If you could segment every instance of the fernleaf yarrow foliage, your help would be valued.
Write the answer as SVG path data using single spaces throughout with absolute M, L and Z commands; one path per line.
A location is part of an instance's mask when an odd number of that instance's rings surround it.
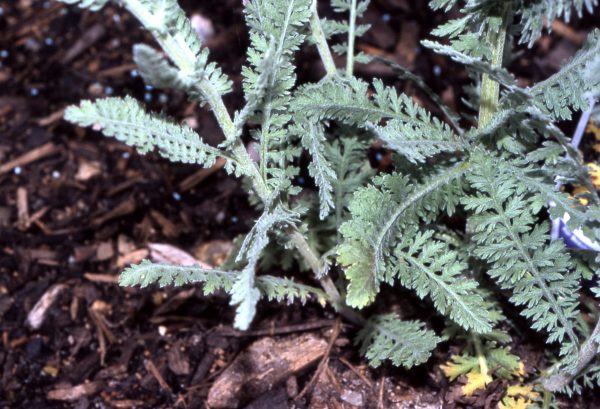
M 597 279 L 597 261 L 569 249 L 559 240 L 552 240 L 550 225 L 562 216 L 569 227 L 600 241 L 600 203 L 580 154 L 558 125 L 595 105 L 600 94 L 600 30 L 591 32 L 582 48 L 548 79 L 524 88 L 504 65 L 513 40 L 531 47 L 555 20 L 594 11 L 597 0 L 431 0 L 431 7 L 450 16 L 421 45 L 465 68 L 473 82 L 465 91 L 465 109 L 453 113 L 422 79 L 398 64 L 378 58 L 424 93 L 436 110 L 432 113 L 415 99 L 378 79 L 359 79 L 355 74 L 356 64 L 367 63 L 371 58 L 356 52 L 356 39 L 369 29 L 359 21 L 369 5 L 367 0 L 330 0 L 337 20 L 320 19 L 318 0 L 247 0 L 242 3 L 251 41 L 242 73 L 244 106 L 231 116 L 221 97 L 232 90 L 232 82 L 213 61 L 176 0 L 61 0 L 96 12 L 111 3 L 126 7 L 154 37 L 156 45 L 136 44 L 132 55 L 144 80 L 154 87 L 178 89 L 213 113 L 223 133 L 223 142 L 216 147 L 205 143 L 197 133 L 173 119 L 147 111 L 131 97 L 99 99 L 68 108 L 65 118 L 133 146 L 142 154 L 154 151 L 171 161 L 211 166 L 218 157 L 226 159 L 228 173 L 241 178 L 258 215 L 227 269 L 209 269 L 197 266 L 171 266 L 144 262 L 123 271 L 120 283 L 127 286 L 203 284 L 206 294 L 224 290 L 237 310 L 234 325 L 242 330 L 251 327 L 260 299 L 276 302 L 313 301 L 329 305 L 360 328 L 356 340 L 361 352 L 375 367 L 387 360 L 407 368 L 426 362 L 437 344 L 445 340 L 425 323 L 402 309 L 365 318 L 362 309 L 376 302 L 383 287 L 394 287 L 388 299 L 405 299 L 404 292 L 412 292 L 423 306 L 446 318 L 452 335 L 492 344 L 508 342 L 510 327 L 501 311 L 509 302 L 548 343 L 549 367 L 530 380 L 551 392 L 578 392 L 598 381 L 599 324 L 587 329 L 579 301 L 583 277 Z M 291 250 L 299 269 L 307 268 L 314 274 L 309 283 L 263 274 L 260 261 Z M 318 83 L 297 84 L 296 52 L 315 45 L 326 73 Z M 393 171 L 378 174 L 368 166 L 368 147 L 381 145 L 392 155 Z M 586 207 L 558 188 L 568 183 L 588 187 Z M 295 185 L 304 159 L 315 189 Z M 345 58 L 344 67 L 337 67 L 331 51 Z M 246 133 L 252 140 L 252 156 L 241 137 Z M 465 361 L 481 364 L 481 360 L 464 357 Z

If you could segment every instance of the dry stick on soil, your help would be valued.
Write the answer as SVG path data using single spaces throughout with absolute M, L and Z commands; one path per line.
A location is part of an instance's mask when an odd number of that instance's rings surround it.
M 17 190 L 17 202 L 18 224 L 18 228 L 21 230 L 27 230 L 32 222 L 30 220 L 29 209 L 27 191 L 25 187 L 19 187 Z
M 281 327 L 266 329 L 262 329 L 243 331 L 238 331 L 228 327 L 217 331 L 218 334 L 227 337 L 254 337 L 271 336 L 287 334 L 298 332 L 305 332 L 317 329 L 334 325 L 338 320 L 319 320 L 317 321 L 303 324 L 289 325 Z
M 383 399 L 384 391 L 385 387 L 385 367 L 382 371 L 382 375 L 380 379 L 380 382 L 378 396 L 377 409 L 384 409 L 385 407 Z
M 303 389 L 303 390 L 293 399 L 297 401 L 303 398 L 313 388 L 322 372 L 329 362 L 330 353 L 332 348 L 335 341 L 339 335 L 341 330 L 341 321 L 337 319 L 332 331 L 326 350 L 316 370 L 311 379 L 308 383 Z
M 8 172 L 17 167 L 21 167 L 51 155 L 55 154 L 59 152 L 59 148 L 51 142 L 49 142 L 24 154 L 19 157 L 4 164 L 0 166 L 0 175 Z
M 343 357 L 339 357 L 338 359 L 363 381 L 369 388 L 373 388 L 373 383 L 353 365 L 345 358 Z
M 162 389 L 169 393 L 169 394 L 173 395 L 173 391 L 165 380 L 160 373 L 160 372 L 151 359 L 149 359 L 144 362 L 145 367 L 148 371 L 156 380 Z

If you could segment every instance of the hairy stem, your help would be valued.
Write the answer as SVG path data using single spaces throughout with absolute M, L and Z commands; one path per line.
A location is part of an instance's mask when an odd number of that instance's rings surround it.
M 241 169 L 246 169 L 246 175 L 251 179 L 254 190 L 264 204 L 270 199 L 271 192 L 260 170 L 252 160 L 243 143 L 238 137 L 236 128 L 221 96 L 210 82 L 204 79 L 199 82 L 198 87 L 224 133 L 225 139 L 231 143 L 232 152 Z M 183 39 L 181 35 L 158 29 L 162 23 L 162 16 L 156 16 L 150 13 L 144 4 L 137 0 L 124 0 L 125 5 L 146 28 L 151 31 L 157 41 L 169 57 L 182 72 L 193 72 L 195 68 L 196 56 Z M 332 304 L 340 314 L 352 322 L 359 324 L 365 321 L 358 313 L 347 306 L 330 278 L 325 277 L 319 280 Z M 302 234 L 295 228 L 288 231 L 290 239 L 298 251 L 307 262 L 316 276 L 320 275 L 321 268 L 319 258 L 310 247 Z M 336 70 L 316 13 L 316 0 L 313 1 L 313 17 L 311 25 L 317 39 L 322 38 L 317 42 L 329 76 L 335 74 Z
M 337 71 L 327 40 L 323 31 L 319 15 L 317 9 L 317 0 L 313 0 L 312 7 L 312 14 L 310 22 L 312 38 L 315 42 L 321 59 L 325 68 L 328 77 L 332 77 L 336 75 Z
M 351 322 L 358 325 L 364 325 L 366 321 L 359 313 L 348 306 L 330 277 L 324 276 L 318 280 L 329 298 L 329 300 L 338 313 L 343 316 Z M 322 269 L 321 261 L 310 247 L 304 236 L 297 229 L 293 228 L 288 230 L 288 235 L 295 247 L 305 260 L 316 275 L 319 276 Z
M 486 38 L 492 50 L 492 65 L 495 67 L 502 67 L 507 30 L 509 13 L 506 5 L 500 17 L 491 17 L 488 26 L 488 30 Z M 498 108 L 500 84 L 494 80 L 489 75 L 483 74 L 482 78 L 478 128 L 480 129 L 488 125 Z M 491 28 L 495 26 L 501 27 L 497 31 Z
M 556 392 L 561 390 L 583 371 L 588 365 L 598 354 L 599 345 L 598 341 L 600 337 L 600 321 L 599 319 L 591 335 L 585 342 L 579 351 L 577 359 L 572 370 L 570 371 L 561 370 L 562 362 L 560 362 L 553 368 L 559 371 L 543 380 L 542 383 L 545 389 L 551 392 Z
M 355 36 L 356 18 L 356 14 L 357 0 L 352 0 L 350 11 L 349 23 L 348 40 L 347 60 L 346 69 L 346 73 L 347 77 L 353 77 L 354 56 Z

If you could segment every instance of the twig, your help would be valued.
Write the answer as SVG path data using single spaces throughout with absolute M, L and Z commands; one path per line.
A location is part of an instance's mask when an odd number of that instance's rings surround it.
M 385 382 L 385 367 L 384 367 L 380 381 L 378 396 L 377 409 L 385 409 L 385 406 L 383 398 L 384 398 Z
M 24 154 L 0 166 L 0 175 L 10 171 L 15 168 L 19 166 L 24 166 L 48 156 L 52 155 L 59 152 L 58 147 L 51 142 L 49 142 Z
M 160 373 L 160 372 L 151 359 L 149 359 L 144 362 L 145 367 L 148 371 L 156 380 L 159 384 L 162 389 L 170 393 L 171 394 L 173 394 L 173 391 L 165 380 Z
M 341 328 L 341 321 L 337 319 L 332 331 L 326 350 L 316 370 L 311 379 L 305 386 L 302 391 L 293 399 L 297 401 L 303 398 L 313 388 L 321 374 L 329 362 L 330 353 L 332 348 L 335 341 L 339 335 Z
M 336 324 L 337 320 L 318 320 L 320 321 L 310 322 L 302 324 L 290 325 L 275 328 L 251 330 L 247 331 L 238 331 L 228 327 L 216 331 L 218 334 L 227 337 L 256 337 L 280 335 L 298 332 L 304 332 L 330 326 Z
M 345 365 L 355 374 L 370 388 L 373 388 L 373 385 L 371 381 L 367 378 L 353 365 L 346 359 L 344 357 L 340 357 L 339 360 L 341 362 Z

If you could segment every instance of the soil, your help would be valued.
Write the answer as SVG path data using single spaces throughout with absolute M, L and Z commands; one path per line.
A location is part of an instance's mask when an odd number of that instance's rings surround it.
M 204 296 L 201 289 L 190 287 L 174 289 L 122 289 L 116 284 L 117 275 L 127 264 L 157 253 L 180 261 L 182 249 L 206 263 L 216 264 L 233 240 L 245 232 L 256 215 L 243 188 L 217 166 L 206 172 L 187 165 L 169 163 L 153 154 L 142 157 L 128 147 L 93 131 L 77 128 L 61 120 L 64 108 L 83 99 L 129 94 L 145 102 L 152 110 L 165 112 L 193 126 L 209 143 L 216 144 L 223 137 L 210 113 L 189 102 L 183 94 L 146 88 L 135 70 L 130 51 L 133 43 L 153 41 L 129 14 L 114 5 L 93 14 L 49 0 L 0 0 L 0 392 L 0 408 L 205 408 L 212 384 L 254 341 L 290 339 L 309 333 L 327 341 L 327 360 L 316 359 L 257 397 L 250 394 L 237 405 L 250 408 L 325 407 L 414 408 L 495 407 L 506 386 L 500 382 L 469 398 L 460 398 L 456 383 L 449 383 L 438 367 L 461 349 L 460 344 L 443 345 L 427 364 L 408 372 L 388 365 L 372 370 L 351 343 L 356 328 L 340 323 L 331 309 L 312 304 L 283 307 L 262 303 L 251 330 L 242 334 L 231 328 L 233 313 L 226 295 Z M 469 79 L 457 67 L 417 46 L 443 17 L 430 11 L 424 1 L 374 0 L 364 19 L 374 27 L 357 45 L 361 50 L 394 59 L 422 77 L 451 107 L 460 108 L 460 86 Z M 243 104 L 240 72 L 248 42 L 240 0 L 192 1 L 181 2 L 187 13 L 206 17 L 215 31 L 206 42 L 212 57 L 235 82 L 235 90 L 224 99 L 231 112 Z M 588 16 L 543 37 L 532 50 L 514 60 L 511 67 L 523 85 L 545 78 L 579 47 L 598 16 Z M 389 290 L 375 309 L 400 309 L 408 316 L 424 319 L 441 328 L 428 306 L 413 298 L 403 302 Z M 515 333 L 513 349 L 522 357 L 528 371 L 545 364 L 539 336 Z M 314 49 L 306 46 L 299 52 L 299 81 L 317 81 L 324 74 Z M 375 75 L 422 100 L 411 84 L 396 80 L 395 74 L 381 63 L 357 67 L 357 74 L 369 78 Z M 561 403 L 564 408 L 600 408 L 597 390 Z

